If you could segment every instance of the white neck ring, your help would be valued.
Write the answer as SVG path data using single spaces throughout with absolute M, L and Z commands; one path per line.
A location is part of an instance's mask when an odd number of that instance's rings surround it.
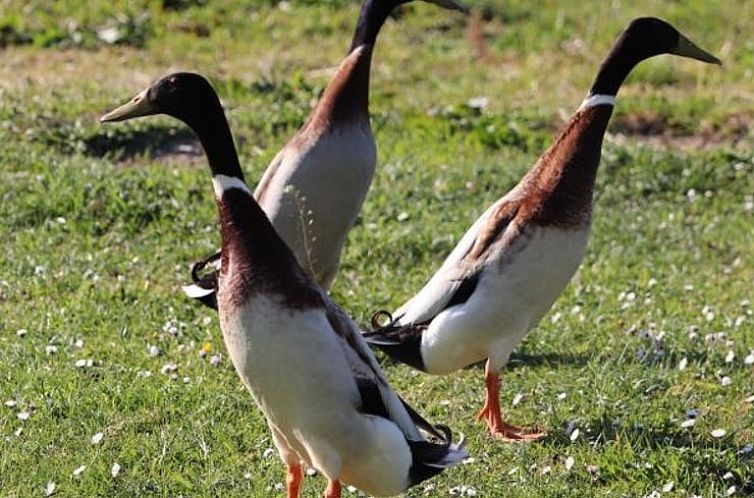
M 215 194 L 217 198 L 221 198 L 224 192 L 230 189 L 238 189 L 250 195 L 251 195 L 250 189 L 242 179 L 236 177 L 219 174 L 212 177 L 212 181 Z
M 588 96 L 582 103 L 579 108 L 579 110 L 583 110 L 592 107 L 603 105 L 607 105 L 614 106 L 616 97 L 614 95 L 594 94 Z

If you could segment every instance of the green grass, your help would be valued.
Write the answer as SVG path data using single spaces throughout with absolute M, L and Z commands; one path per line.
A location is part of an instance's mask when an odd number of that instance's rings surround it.
M 754 491 L 754 422 L 752 368 L 743 361 L 754 347 L 754 238 L 754 133 L 752 0 L 718 6 L 702 0 L 580 3 L 476 0 L 482 20 L 469 28 L 464 17 L 417 2 L 384 28 L 375 56 L 371 107 L 379 150 L 378 173 L 359 222 L 352 232 L 333 295 L 358 321 L 365 322 L 376 308 L 394 308 L 420 287 L 477 215 L 517 181 L 583 97 L 602 57 L 621 28 L 636 15 L 657 15 L 673 21 L 689 37 L 725 60 L 723 69 L 665 56 L 642 64 L 624 87 L 604 149 L 591 244 L 582 268 L 554 308 L 520 346 L 503 374 L 503 404 L 512 422 L 543 426 L 551 435 L 539 444 L 506 445 L 490 439 L 474 417 L 483 399 L 483 377 L 478 367 L 436 379 L 385 361 L 385 371 L 396 389 L 428 417 L 467 435 L 474 460 L 408 492 L 407 496 L 446 496 L 459 486 L 471 486 L 479 496 L 643 496 L 673 486 L 663 497 L 722 496 L 734 485 L 737 497 Z M 284 473 L 263 420 L 226 357 L 216 316 L 186 300 L 179 292 L 190 263 L 219 244 L 207 169 L 188 132 L 177 122 L 160 118 L 101 128 L 95 119 L 171 68 L 197 69 L 212 78 L 224 100 L 249 178 L 257 179 L 270 159 L 304 119 L 348 45 L 358 3 L 291 1 L 287 10 L 270 1 L 0 2 L 0 210 L 0 397 L 18 404 L 0 407 L 0 496 L 43 496 L 48 482 L 56 483 L 56 496 L 280 496 Z M 325 486 L 322 477 L 308 477 L 303 496 L 318 496 Z M 102 40 L 98 32 L 112 26 L 123 28 L 114 45 Z M 691 408 L 701 413 L 694 428 L 680 427 Z M 479 95 L 490 100 L 481 112 L 466 104 Z M 109 474 L 115 461 L 122 467 L 116 479 Z M 728 432 L 720 439 L 709 434 L 720 427 Z M 94 365 L 80 369 L 75 362 L 89 359 Z M 209 359 L 219 352 L 223 360 L 215 367 Z M 662 333 L 662 349 L 651 338 Z

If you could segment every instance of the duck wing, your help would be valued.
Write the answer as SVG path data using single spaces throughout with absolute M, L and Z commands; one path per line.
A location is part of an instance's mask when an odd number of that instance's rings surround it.
M 333 332 L 337 335 L 357 385 L 361 401 L 360 411 L 392 421 L 402 432 L 412 454 L 412 465 L 409 471 L 409 479 L 412 485 L 429 478 L 446 468 L 457 464 L 467 457 L 463 438 L 456 444 L 452 444 L 452 433 L 447 426 L 431 424 L 395 393 L 389 385 L 371 351 L 362 337 L 358 327 L 346 314 L 323 294 L 327 319 Z
M 361 334 L 358 326 L 336 305 L 327 299 L 326 303 L 326 315 L 333 331 L 338 337 L 343 350 L 362 397 L 362 411 L 389 419 L 395 423 L 409 440 L 423 440 L 418 429 L 428 433 L 431 437 L 445 441 L 446 437 L 444 430 L 438 429 L 423 418 L 394 392 L 388 383 L 376 359 Z
M 422 335 L 436 316 L 446 309 L 463 304 L 472 297 L 484 272 L 484 264 L 490 256 L 492 247 L 509 228 L 518 211 L 518 204 L 503 198 L 492 206 L 480 216 L 459 242 L 438 271 L 417 294 L 397 310 L 393 318 L 388 312 L 376 312 L 372 322 L 373 330 L 363 334 L 368 343 L 378 347 L 397 360 L 423 370 L 424 368 L 419 349 Z M 381 325 L 377 322 L 380 316 L 390 316 L 387 324 Z
M 481 275 L 483 265 L 490 254 L 490 249 L 509 227 L 517 212 L 517 203 L 508 201 L 504 198 L 494 204 L 481 215 L 464 235 L 437 272 L 417 294 L 395 312 L 400 325 L 428 323 L 445 309 L 466 302 L 473 293 Z

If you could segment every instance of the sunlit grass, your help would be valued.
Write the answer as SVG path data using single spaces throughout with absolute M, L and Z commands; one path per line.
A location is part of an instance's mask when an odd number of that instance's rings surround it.
M 423 413 L 467 436 L 474 460 L 408 493 L 412 496 L 448 496 L 451 490 L 475 490 L 478 496 L 682 496 L 724 496 L 734 485 L 737 497 L 754 491 L 752 383 L 754 247 L 754 176 L 751 75 L 754 59 L 752 1 L 717 7 L 714 2 L 618 2 L 594 4 L 486 0 L 467 3 L 482 9 L 481 33 L 469 34 L 464 17 L 418 2 L 385 27 L 375 54 L 371 108 L 380 164 L 363 213 L 351 235 L 332 295 L 361 323 L 377 308 L 392 309 L 411 296 L 437 267 L 472 221 L 520 178 L 583 96 L 610 43 L 632 16 L 653 14 L 672 20 L 688 37 L 725 60 L 723 69 L 665 56 L 639 66 L 621 93 L 599 171 L 594 226 L 586 261 L 563 296 L 517 351 L 503 374 L 504 407 L 512 421 L 544 427 L 551 436 L 537 445 L 504 445 L 490 439 L 474 417 L 483 400 L 483 377 L 478 367 L 437 379 L 385 361 L 386 373 L 397 390 Z M 56 496 L 280 496 L 284 474 L 262 417 L 239 382 L 224 351 L 216 316 L 180 295 L 191 262 L 212 252 L 219 241 L 207 169 L 193 139 L 178 122 L 160 118 L 101 128 L 95 119 L 171 68 L 200 70 L 213 80 L 225 104 L 248 176 L 253 180 L 304 119 L 348 45 L 358 6 L 355 2 L 216 2 L 58 2 L 45 14 L 0 0 L 0 23 L 29 34 L 31 41 L 0 49 L 0 220 L 0 402 L 0 495 L 42 497 L 52 481 Z M 109 46 L 95 33 L 126 10 L 133 16 L 149 13 L 143 43 Z M 81 46 L 53 39 L 61 19 L 77 21 L 87 36 Z M 319 496 L 324 480 L 309 477 L 304 496 Z M 475 60 L 469 39 L 484 42 L 485 59 Z

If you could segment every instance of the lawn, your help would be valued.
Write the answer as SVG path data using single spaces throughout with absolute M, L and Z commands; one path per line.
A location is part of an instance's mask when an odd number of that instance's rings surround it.
M 641 64 L 623 87 L 603 150 L 592 235 L 585 262 L 562 297 L 517 350 L 503 375 L 502 400 L 510 421 L 544 427 L 550 436 L 538 444 L 511 445 L 492 440 L 474 416 L 483 402 L 483 371 L 474 367 L 447 377 L 430 377 L 380 358 L 395 389 L 429 418 L 466 435 L 473 459 L 409 491 L 406 496 L 555 497 L 613 496 L 741 496 L 754 494 L 754 187 L 754 0 L 719 3 L 703 1 L 570 2 L 510 0 L 467 0 L 475 12 L 470 18 L 419 2 L 407 6 L 383 29 L 374 58 L 371 109 L 380 159 L 374 184 L 347 247 L 332 295 L 358 322 L 366 323 L 377 308 L 393 309 L 421 287 L 476 216 L 518 181 L 581 100 L 613 39 L 634 16 L 653 15 L 670 20 L 695 42 L 723 59 L 723 68 L 665 56 Z M 271 158 L 302 123 L 347 48 L 359 7 L 356 1 L 71 0 L 67 2 L 0 0 L 0 402 L 0 493 L 3 497 L 164 496 L 283 496 L 284 473 L 263 419 L 226 356 L 216 315 L 180 294 L 191 262 L 210 253 L 220 243 L 208 171 L 197 142 L 179 122 L 161 117 L 104 127 L 96 119 L 172 68 L 196 70 L 209 76 L 223 99 L 250 182 L 257 180 Z M 308 477 L 302 495 L 319 496 L 326 482 L 320 477 Z

